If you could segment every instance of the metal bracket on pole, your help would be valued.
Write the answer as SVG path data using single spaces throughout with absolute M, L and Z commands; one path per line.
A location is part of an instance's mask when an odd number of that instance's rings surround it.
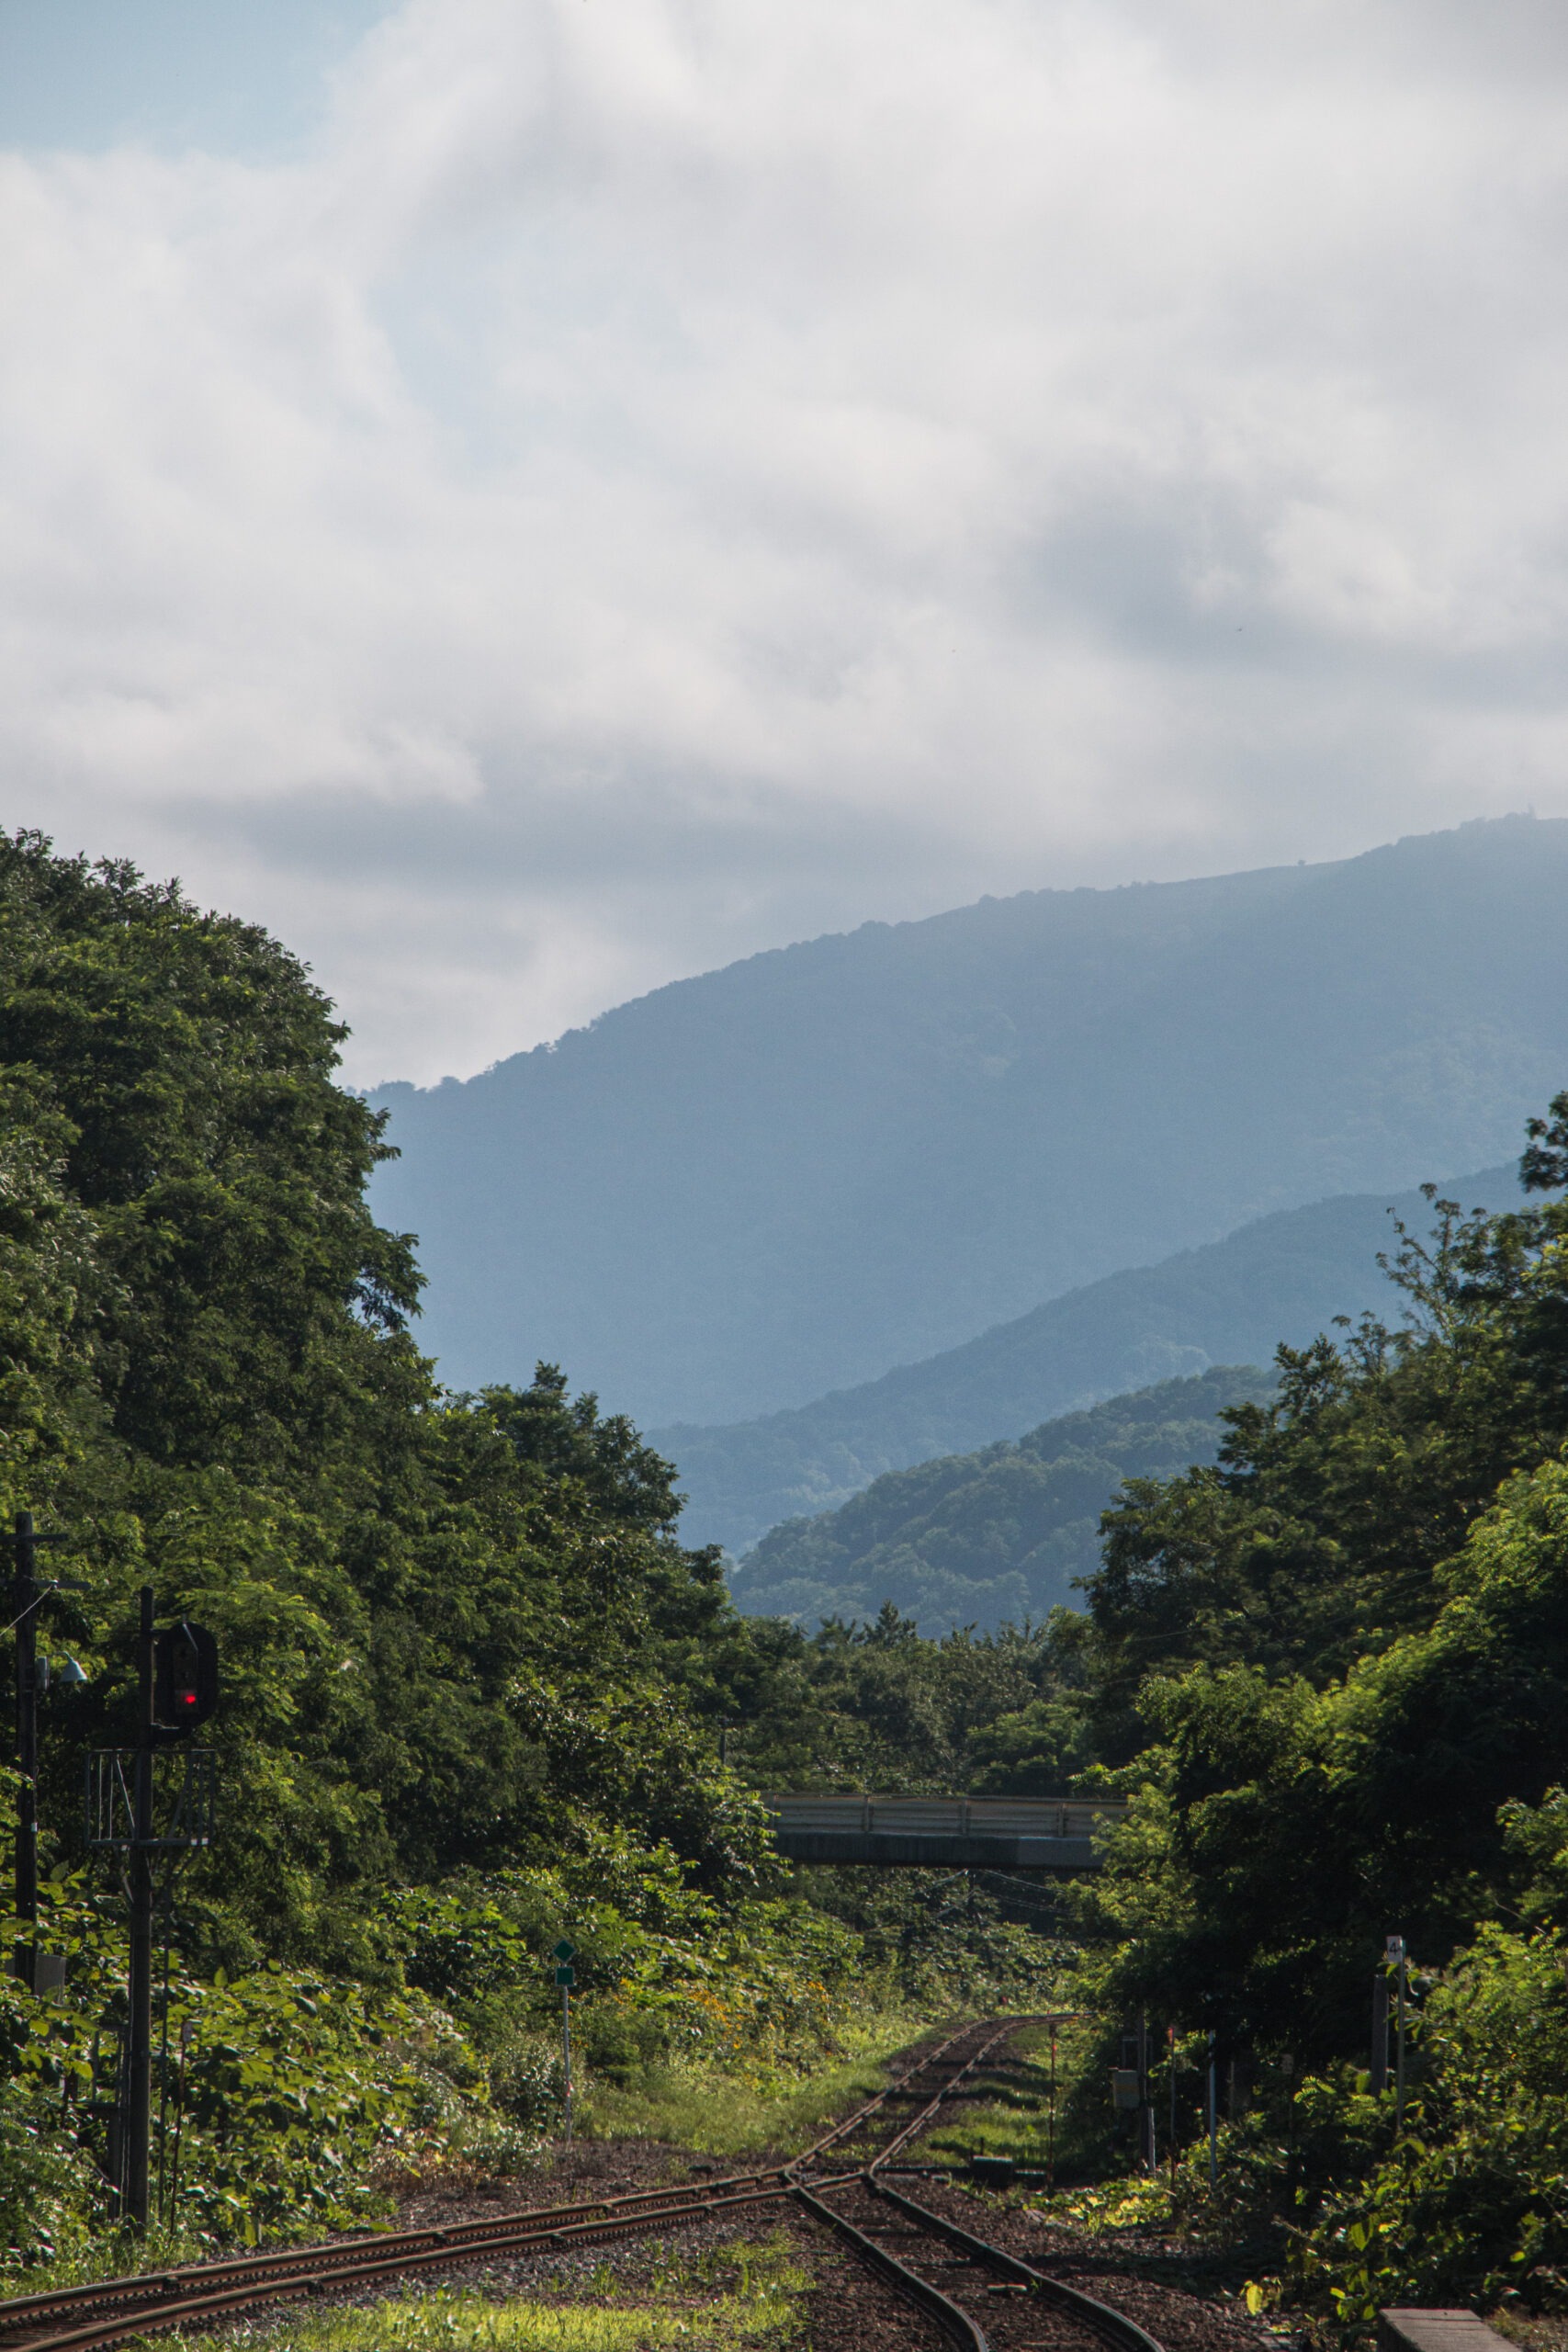
M 215 1833 L 217 1756 L 213 1749 L 167 1748 L 156 1750 L 150 1792 L 152 1804 L 146 1838 L 137 1837 L 136 1795 L 137 1767 L 141 1749 L 93 1750 L 87 1758 L 85 1779 L 85 1838 L 89 1848 L 129 1849 L 141 1844 L 153 1850 L 183 1853 L 210 1846 Z

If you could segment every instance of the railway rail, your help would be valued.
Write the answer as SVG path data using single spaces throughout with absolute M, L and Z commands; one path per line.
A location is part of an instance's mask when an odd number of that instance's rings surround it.
M 986 2241 L 894 2188 L 885 2176 L 899 2155 L 964 2089 L 1020 2020 L 967 2027 L 914 2059 L 902 2074 L 786 2164 L 701 2181 L 413 2230 L 354 2233 L 333 2242 L 126 2276 L 0 2301 L 0 2352 L 96 2352 L 160 2330 L 212 2326 L 257 2306 L 375 2285 L 496 2256 L 544 2253 L 717 2219 L 787 2199 L 835 2236 L 966 2352 L 1045 2352 L 1041 2322 L 1049 2313 L 1049 2352 L 1163 2352 L 1163 2347 L 1127 2317 Z M 915 2109 L 887 2132 L 888 2110 L 907 2102 Z M 880 2132 L 874 2149 L 856 2145 Z

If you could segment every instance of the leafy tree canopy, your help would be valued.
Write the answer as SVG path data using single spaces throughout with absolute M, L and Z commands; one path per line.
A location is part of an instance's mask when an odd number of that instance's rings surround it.
M 1386 1932 L 1398 1928 L 1435 1960 L 1522 1898 L 1517 1845 L 1506 1833 L 1510 1807 L 1536 1807 L 1568 1773 L 1562 1697 L 1568 1676 L 1568 1204 L 1559 1194 L 1500 1216 L 1467 1216 L 1439 1201 L 1430 1244 L 1403 1231 L 1388 1268 L 1408 1304 L 1399 1329 L 1373 1323 L 1301 1352 L 1282 1351 L 1279 1401 L 1233 1409 L 1219 1466 L 1132 1488 L 1108 1517 L 1104 1567 L 1091 1585 L 1087 1667 L 1097 1730 L 1143 1792 L 1118 1864 L 1091 1900 L 1106 1930 L 1104 1996 L 1148 2003 L 1241 2042 L 1343 2054 L 1364 2040 L 1368 1983 Z M 1528 1192 L 1554 1193 L 1568 1171 L 1568 1093 L 1531 1125 L 1522 1172 Z

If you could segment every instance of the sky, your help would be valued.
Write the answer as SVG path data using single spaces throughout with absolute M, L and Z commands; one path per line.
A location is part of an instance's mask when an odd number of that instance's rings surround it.
M 195 898 L 265 922 L 304 955 L 353 1025 L 352 1081 L 466 1074 L 658 984 L 789 940 L 1042 886 L 1102 885 L 1354 854 L 1380 841 L 1519 808 L 1568 815 L 1568 11 L 1547 0 L 0 0 L 0 820 L 182 878 Z

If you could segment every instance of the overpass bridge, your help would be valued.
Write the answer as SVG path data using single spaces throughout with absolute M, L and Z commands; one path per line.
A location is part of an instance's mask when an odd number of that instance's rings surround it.
M 781 1793 L 766 1795 L 778 1851 L 791 1860 L 818 1864 L 864 1864 L 886 1867 L 938 1867 L 1077 1873 L 1100 1867 L 1096 1833 L 1125 1816 L 1125 1803 L 1094 1798 L 991 1798 L 949 1796 L 809 1795 Z

